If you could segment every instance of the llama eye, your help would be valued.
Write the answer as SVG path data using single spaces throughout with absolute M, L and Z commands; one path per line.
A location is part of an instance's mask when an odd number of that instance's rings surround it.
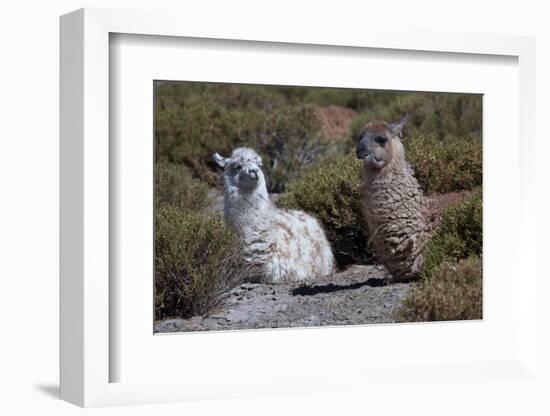
M 243 165 L 236 163 L 238 164 L 234 164 L 233 167 L 235 170 L 241 170 L 242 166 Z
M 373 140 L 377 143 L 382 145 L 387 142 L 387 138 L 382 136 L 378 136 Z

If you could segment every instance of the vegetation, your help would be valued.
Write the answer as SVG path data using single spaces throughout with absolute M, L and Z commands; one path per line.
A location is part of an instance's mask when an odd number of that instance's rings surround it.
M 358 111 L 362 111 L 377 106 L 385 106 L 402 93 L 397 91 L 377 90 L 364 90 L 350 89 L 328 88 L 288 87 L 277 87 L 277 90 L 288 99 L 303 102 L 313 103 L 319 106 L 337 106 L 346 107 Z
M 204 183 L 193 178 L 188 168 L 184 166 L 165 162 L 162 162 L 155 165 L 155 203 L 157 207 L 165 205 L 170 205 L 178 208 L 184 210 L 188 209 L 195 210 L 201 209 L 209 204 L 210 200 L 208 196 L 208 186 Z
M 331 243 L 337 263 L 341 266 L 357 263 L 367 263 L 372 257 L 367 248 L 366 225 L 362 212 L 361 197 L 362 172 L 360 163 L 355 156 L 351 155 L 337 157 L 319 164 L 307 170 L 300 178 L 289 185 L 289 191 L 280 199 L 280 205 L 287 208 L 300 209 L 310 213 L 322 223 L 328 239 Z
M 416 177 L 426 193 L 444 193 L 454 191 L 471 189 L 482 184 L 482 144 L 480 140 L 471 137 L 453 136 L 447 136 L 444 141 L 437 139 L 433 136 L 417 136 L 404 139 L 408 159 L 412 165 Z
M 441 223 L 424 249 L 423 255 L 425 260 L 423 274 L 424 279 L 429 279 L 437 267 L 445 261 L 455 262 L 473 255 L 478 256 L 482 256 L 482 192 L 481 188 L 477 188 L 474 192 L 463 200 L 460 204 L 451 207 L 446 210 L 443 216 Z
M 236 146 L 250 146 L 263 155 L 269 192 L 282 192 L 289 180 L 297 177 L 304 167 L 319 160 L 327 149 L 328 141 L 321 133 L 321 124 L 314 105 L 297 102 L 286 102 L 282 96 L 258 87 L 244 86 L 242 90 L 230 85 L 213 85 L 208 88 L 193 83 L 186 89 L 180 90 L 178 85 L 168 84 L 160 87 L 157 93 L 156 130 L 156 160 L 186 165 L 194 175 L 212 185 L 220 185 L 218 171 L 211 158 L 215 151 L 227 156 Z
M 161 319 L 172 316 L 177 316 L 185 318 L 206 313 L 218 304 L 222 293 L 239 283 L 241 278 L 241 269 L 239 261 L 239 245 L 234 234 L 227 229 L 220 217 L 191 211 L 186 212 L 168 204 L 158 208 L 156 218 L 155 241 L 155 319 Z
M 450 262 L 444 262 L 435 270 L 431 279 L 425 281 L 415 288 L 411 292 L 404 302 L 402 307 L 398 310 L 395 317 L 397 321 L 417 322 L 432 321 L 463 320 L 482 319 L 482 260 L 476 256 L 471 256 L 456 263 Z
M 480 187 L 458 205 L 448 208 L 445 212 L 441 223 L 423 252 L 425 262 L 423 267 L 422 280 L 406 299 L 402 307 L 397 310 L 396 319 L 400 321 L 425 321 L 481 319 L 482 303 L 482 195 Z
M 155 165 L 155 205 L 156 209 L 155 226 L 155 319 L 163 319 L 167 317 L 187 317 L 204 314 L 219 304 L 221 294 L 238 284 L 242 278 L 241 267 L 239 261 L 239 244 L 233 232 L 227 228 L 221 218 L 213 214 L 209 208 L 212 201 L 208 194 L 209 189 L 205 183 L 193 178 L 189 170 L 185 166 L 161 161 Z
M 445 140 L 447 136 L 462 137 L 481 138 L 482 117 L 481 100 L 479 95 L 471 94 L 431 93 L 400 93 L 389 102 L 380 102 L 362 112 L 352 123 L 353 138 L 358 136 L 366 122 L 373 120 L 383 120 L 389 122 L 396 121 L 405 114 L 409 114 L 409 119 L 406 130 L 409 137 L 420 136 L 428 134 L 432 135 L 439 140 Z
M 421 93 L 325 88 L 285 87 L 268 87 L 248 85 L 193 83 L 164 83 L 158 85 L 156 96 L 156 160 L 186 165 L 196 177 L 212 185 L 220 185 L 219 172 L 210 157 L 214 153 L 229 154 L 234 147 L 246 145 L 255 148 L 263 157 L 270 192 L 284 192 L 288 182 L 299 177 L 303 169 L 322 160 L 325 154 L 346 154 L 367 121 L 378 119 L 389 121 L 396 120 L 406 113 L 410 114 L 406 144 L 409 157 L 422 185 L 430 192 L 447 192 L 452 190 L 467 189 L 481 184 L 481 101 L 477 95 Z M 351 124 L 351 132 L 348 143 L 336 144 L 323 135 L 322 123 L 316 110 L 324 106 L 342 106 L 359 112 Z

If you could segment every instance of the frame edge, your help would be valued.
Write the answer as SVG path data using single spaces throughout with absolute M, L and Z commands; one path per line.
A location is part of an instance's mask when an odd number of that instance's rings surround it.
M 84 62 L 84 12 L 82 9 L 65 15 L 60 18 L 60 184 L 60 352 L 60 398 L 69 402 L 80 406 L 84 405 L 84 266 L 84 196 L 83 192 L 84 172 Z

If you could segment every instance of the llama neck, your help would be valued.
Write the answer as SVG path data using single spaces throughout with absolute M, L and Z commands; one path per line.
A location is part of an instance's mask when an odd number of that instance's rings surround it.
M 418 187 L 418 185 L 411 169 L 407 162 L 403 160 L 396 160 L 381 169 L 377 169 L 365 164 L 363 168 L 366 181 L 367 189 L 375 190 L 379 187 L 385 188 L 389 185 L 405 182 L 411 182 L 408 186 Z
M 365 187 L 364 192 L 366 205 L 367 215 L 371 217 L 372 225 L 376 227 L 378 222 L 385 222 L 394 217 L 396 212 L 405 213 L 408 218 L 414 219 L 418 228 L 422 228 L 426 220 L 427 211 L 423 193 L 410 167 L 406 161 L 393 165 L 387 166 L 387 169 L 374 171 L 366 166 L 364 171 L 365 181 Z
M 369 227 L 376 228 L 382 223 L 390 223 L 399 218 L 406 218 L 414 224 L 413 228 L 418 231 L 425 230 L 428 212 L 423 193 L 408 163 L 404 162 L 387 167 L 388 169 L 375 171 L 365 166 L 364 173 L 365 179 L 365 206 Z
M 226 183 L 224 201 L 224 208 L 226 220 L 229 224 L 239 232 L 244 233 L 249 227 L 254 227 L 265 220 L 270 210 L 274 209 L 274 206 L 270 199 L 264 182 L 259 184 L 254 190 L 248 191 L 244 191 L 235 186 Z

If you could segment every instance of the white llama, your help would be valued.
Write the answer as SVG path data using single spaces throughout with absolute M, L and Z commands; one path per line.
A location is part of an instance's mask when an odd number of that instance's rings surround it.
M 253 149 L 242 147 L 234 150 L 230 158 L 225 158 L 217 153 L 212 157 L 224 170 L 224 210 L 226 221 L 239 235 L 243 243 L 243 260 L 248 266 L 252 278 L 263 283 L 284 283 L 313 281 L 331 274 L 334 270 L 334 258 L 329 244 L 322 228 L 316 219 L 302 211 L 278 209 L 271 201 L 267 191 L 265 178 L 261 168 L 262 162 L 260 157 Z

